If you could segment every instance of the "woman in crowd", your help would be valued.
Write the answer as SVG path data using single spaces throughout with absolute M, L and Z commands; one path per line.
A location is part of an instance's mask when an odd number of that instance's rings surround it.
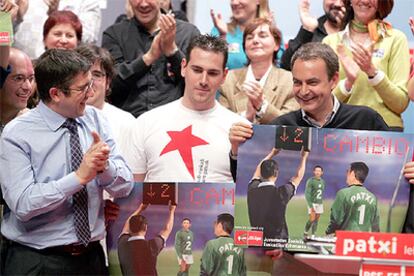
M 217 14 L 211 9 L 211 16 L 215 27 L 211 31 L 212 35 L 220 36 L 228 41 L 229 53 L 227 67 L 230 69 L 235 69 L 243 67 L 247 64 L 247 59 L 243 47 L 243 32 L 246 26 L 256 18 L 264 18 L 271 19 L 272 15 L 269 9 L 268 0 L 231 0 L 231 7 L 232 13 L 231 20 L 228 24 L 223 21 L 220 13 Z
M 60 11 L 53 11 L 45 22 L 43 28 L 43 39 L 45 50 L 58 48 L 59 49 L 74 49 L 81 43 L 82 35 L 82 25 L 78 17 L 73 12 L 65 10 Z M 36 106 L 38 102 L 38 98 L 37 89 L 36 85 L 33 85 L 34 92 L 28 102 L 28 107 L 32 108 Z
M 277 117 L 285 113 L 298 109 L 299 105 L 294 98 L 292 92 L 292 76 L 290 72 L 276 67 L 274 63 L 276 54 L 280 46 L 281 37 L 280 32 L 269 20 L 262 18 L 258 18 L 246 26 L 243 37 L 243 47 L 246 53 L 248 62 L 248 66 L 240 69 L 231 70 L 228 75 L 225 82 L 221 87 L 219 100 L 221 104 L 233 111 L 241 114 L 252 122 L 259 123 L 268 123 Z
M 45 22 L 43 29 L 43 38 L 45 49 L 51 49 L 55 48 L 64 49 L 75 49 L 81 41 L 82 37 L 82 25 L 78 17 L 71 11 L 64 10 L 62 11 L 56 11 L 50 14 L 48 18 Z
M 391 129 L 397 131 L 403 131 L 403 123 L 401 114 L 407 107 L 409 101 L 407 93 L 407 80 L 409 73 L 409 53 L 407 39 L 404 34 L 383 20 L 392 11 L 394 0 L 346 0 L 345 5 L 351 8 L 350 17 L 344 30 L 338 33 L 327 36 L 323 41 L 331 46 L 337 52 L 341 62 L 340 73 L 340 81 L 334 93 L 339 100 L 351 104 L 368 106 L 379 112 Z

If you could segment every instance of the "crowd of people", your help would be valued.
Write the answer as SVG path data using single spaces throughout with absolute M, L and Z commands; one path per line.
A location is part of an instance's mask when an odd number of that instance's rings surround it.
M 0 275 L 31 274 L 73 274 L 108 275 L 108 270 L 100 241 L 105 238 L 106 227 L 120 212 L 111 200 L 129 196 L 134 181 L 157 182 L 236 182 L 238 147 L 254 135 L 253 124 L 261 124 L 403 132 L 404 124 L 401 115 L 414 99 L 414 63 L 410 64 L 407 36 L 386 21 L 394 6 L 394 0 L 323 0 L 324 15 L 316 19 L 310 12 L 310 0 L 299 0 L 300 29 L 297 35 L 285 44 L 267 0 L 230 0 L 231 20 L 225 23 L 218 7 L 209 12 L 214 26 L 210 34 L 200 34 L 199 28 L 188 21 L 185 12 L 173 8 L 169 0 L 126 0 L 126 15 L 122 15 L 102 33 L 102 47 L 97 45 L 102 18 L 99 0 L 44 0 L 35 2 L 26 0 L 2 0 L 0 9 L 11 29 L 10 42 L 0 44 L 0 142 L 1 226 Z M 148 223 L 141 213 L 149 206 L 142 204 L 127 220 L 119 240 L 122 272 L 126 275 L 145 273 L 156 276 L 156 259 L 172 230 L 176 206 L 170 204 L 166 226 L 155 239 L 145 240 Z M 285 229 L 272 229 L 272 220 L 285 220 L 284 214 L 260 212 L 265 197 L 269 206 L 286 206 L 302 179 L 308 153 L 303 153 L 297 176 L 282 187 L 276 188 L 277 164 L 272 159 L 277 152 L 273 152 L 258 166 L 249 186 L 251 221 L 270 224 L 268 231 L 283 233 Z M 234 218 L 229 214 L 218 214 L 214 232 L 217 238 L 206 245 L 201 262 L 202 275 L 214 275 L 224 269 L 216 262 L 219 244 L 233 244 Z M 404 232 L 414 233 L 414 190 L 412 185 Z M 305 231 L 315 232 L 319 215 L 311 207 Z M 233 275 L 246 274 L 242 251 L 233 256 L 238 266 Z M 414 162 L 408 162 L 403 171 L 409 183 L 414 184 Z M 192 263 L 179 253 L 180 275 L 186 275 Z M 152 255 L 145 267 L 137 267 L 131 256 Z M 414 18 L 408 18 L 409 25 L 414 37 Z M 330 234 L 336 230 L 335 225 L 330 225 Z M 274 253 L 280 260 L 283 254 Z

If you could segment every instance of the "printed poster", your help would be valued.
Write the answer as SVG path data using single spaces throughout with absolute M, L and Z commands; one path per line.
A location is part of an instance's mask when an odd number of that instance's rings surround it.
M 340 230 L 396 233 L 400 233 L 405 220 L 409 197 L 409 185 L 402 173 L 403 164 L 412 159 L 414 140 L 412 135 L 393 132 L 384 132 L 276 126 L 254 126 L 254 136 L 239 147 L 236 189 L 235 220 L 235 243 L 241 246 L 272 248 L 281 248 L 289 251 L 334 253 L 335 231 Z M 278 167 L 276 181 L 267 181 L 263 178 L 256 181 L 251 180 L 262 160 L 271 152 L 274 147 L 276 154 L 272 159 L 277 162 L 263 162 L 264 174 L 268 174 L 274 167 Z M 296 186 L 291 183 L 293 178 L 297 183 L 304 151 L 308 151 L 303 176 Z M 363 184 L 356 180 L 364 178 Z
M 189 269 L 189 275 L 200 275 L 200 261 L 203 250 L 207 242 L 215 238 L 214 227 L 217 216 L 224 213 L 234 214 L 235 194 L 235 183 L 140 183 L 136 182 L 134 188 L 129 197 L 115 201 L 120 207 L 120 214 L 116 221 L 111 224 L 107 237 L 107 245 L 109 257 L 110 275 L 122 275 L 118 253 L 118 240 L 127 219 L 142 203 L 149 203 L 147 209 L 142 212 L 148 222 L 148 229 L 145 238 L 149 240 L 157 236 L 164 227 L 168 217 L 170 202 L 177 205 L 175 212 L 173 228 L 171 233 L 166 241 L 165 247 L 161 250 L 157 257 L 157 275 L 177 275 L 179 268 L 175 246 L 175 238 L 182 234 L 177 234 L 183 227 L 183 221 L 186 217 L 191 220 L 191 227 L 192 237 L 185 235 L 186 240 L 184 247 L 191 248 L 191 255 L 192 263 Z M 234 259 L 226 260 L 228 270 L 235 266 Z M 223 250 L 244 250 L 241 248 L 223 247 Z M 134 261 L 140 262 L 138 256 Z

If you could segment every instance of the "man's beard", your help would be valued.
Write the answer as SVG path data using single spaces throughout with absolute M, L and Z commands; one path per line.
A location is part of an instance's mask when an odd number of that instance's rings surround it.
M 329 21 L 334 24 L 336 25 L 340 23 L 340 22 L 337 21 L 340 11 L 340 8 L 332 8 L 326 13 L 325 14 L 328 20 Z

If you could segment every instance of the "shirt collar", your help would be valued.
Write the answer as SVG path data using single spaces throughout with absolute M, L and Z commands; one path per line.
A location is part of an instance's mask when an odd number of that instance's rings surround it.
M 338 34 L 340 38 L 340 42 L 341 42 L 349 49 L 351 49 L 351 47 L 354 43 L 351 38 L 350 33 L 350 24 L 348 23 L 343 30 L 338 32 Z M 363 44 L 363 46 L 368 47 L 369 47 L 372 42 L 371 39 L 367 39 Z
M 259 188 L 261 187 L 270 186 L 275 187 L 275 184 L 273 182 L 267 181 L 263 181 L 265 182 L 261 182 L 258 186 Z
M 333 95 L 332 95 L 334 103 L 332 112 L 326 117 L 325 122 L 323 125 L 319 125 L 316 121 L 306 114 L 304 110 L 302 108 L 301 111 L 302 119 L 313 127 L 320 128 L 321 128 L 327 125 L 331 122 L 332 122 L 340 106 L 340 104 L 337 98 Z
M 40 101 L 37 107 L 37 109 L 49 128 L 53 131 L 55 131 L 59 129 L 66 120 L 67 118 L 49 108 L 43 101 Z M 78 123 L 79 123 L 77 118 L 74 120 Z
M 253 73 L 251 64 L 249 64 L 247 68 L 247 71 L 245 81 L 257 81 L 255 78 Z M 260 80 L 258 81 L 260 85 L 263 88 L 265 84 L 269 74 L 272 68 L 272 64 L 267 70 L 266 72 Z
M 132 236 L 128 238 L 128 241 L 141 240 L 145 240 L 145 237 L 143 236 Z

